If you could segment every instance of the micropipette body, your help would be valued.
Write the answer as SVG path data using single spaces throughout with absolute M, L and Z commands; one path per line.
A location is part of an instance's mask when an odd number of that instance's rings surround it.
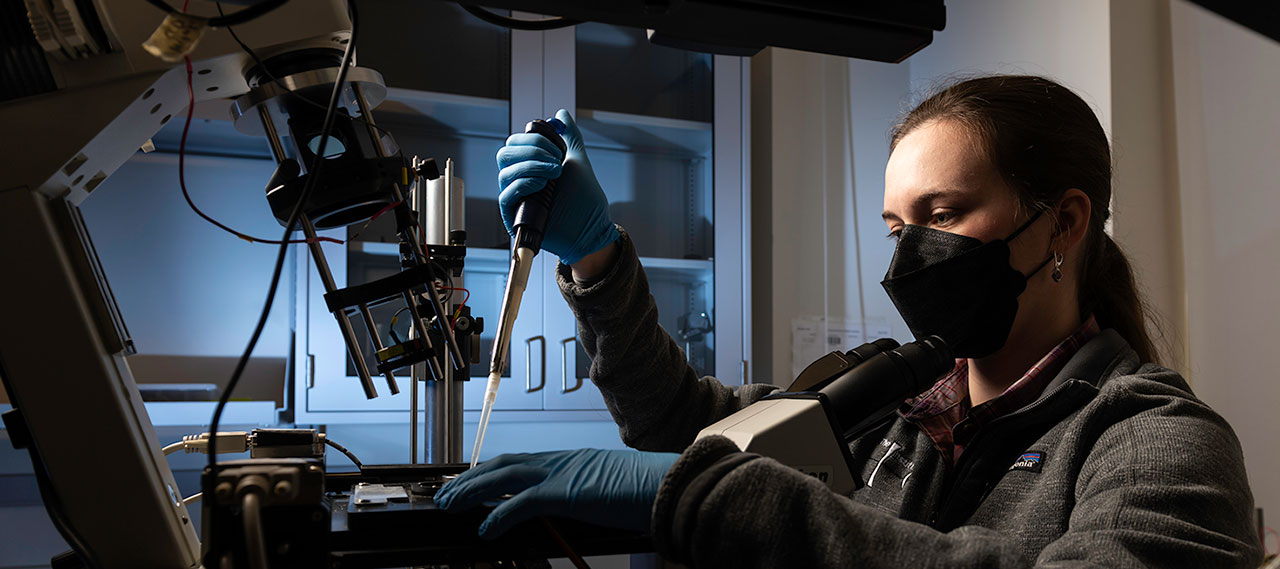
M 491 359 L 490 372 L 486 386 L 479 425 L 471 459 L 472 468 L 477 464 L 503 370 L 506 366 L 512 331 L 527 283 L 533 259 L 539 251 L 555 195 L 555 181 L 549 179 L 545 188 L 525 198 L 519 203 L 513 224 L 515 231 L 510 268 L 506 285 Z M 563 152 L 567 152 L 567 147 L 560 135 L 565 131 L 565 124 L 553 118 L 546 121 L 537 120 L 527 124 L 525 132 L 538 133 L 547 138 Z

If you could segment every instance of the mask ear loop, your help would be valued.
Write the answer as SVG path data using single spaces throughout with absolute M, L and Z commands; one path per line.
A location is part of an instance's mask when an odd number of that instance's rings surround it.
M 1042 216 L 1045 210 L 1041 209 L 1028 220 L 1005 239 L 1006 243 L 1011 242 Z M 1029 280 L 1031 278 L 1047 265 L 1055 256 L 1051 254 L 1031 272 L 1023 277 Z
M 1024 276 L 1028 280 L 1031 278 L 1047 265 L 1051 261 L 1054 259 L 1054 255 L 1051 254 L 1030 273 Z
M 1031 218 L 1018 228 L 1011 234 L 1005 238 L 1006 243 L 1014 240 L 1030 226 L 1042 216 L 1045 210 L 1042 209 L 1036 212 Z

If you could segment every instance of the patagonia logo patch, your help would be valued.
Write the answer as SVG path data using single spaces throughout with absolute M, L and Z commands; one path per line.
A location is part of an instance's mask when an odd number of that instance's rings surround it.
M 1020 456 L 1009 469 L 1011 471 L 1020 470 L 1040 473 L 1045 454 L 1043 451 L 1030 451 L 1022 454 Z

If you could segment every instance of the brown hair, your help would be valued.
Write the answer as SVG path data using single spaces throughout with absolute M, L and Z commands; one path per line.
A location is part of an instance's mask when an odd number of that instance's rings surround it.
M 1129 262 L 1115 241 L 1103 230 L 1110 213 L 1112 167 L 1109 142 L 1093 110 L 1078 95 L 1054 81 L 1038 76 L 996 75 L 963 80 L 941 89 L 907 113 L 891 132 L 891 149 L 912 130 L 935 120 L 952 120 L 968 129 L 1027 210 L 1040 211 L 1052 208 L 1069 188 L 1079 188 L 1091 201 L 1091 215 L 1082 249 L 1078 298 L 1082 316 L 1092 313 L 1102 328 L 1114 328 L 1137 352 L 1143 362 L 1154 362 L 1158 354 L 1146 330 L 1147 308 L 1137 288 Z

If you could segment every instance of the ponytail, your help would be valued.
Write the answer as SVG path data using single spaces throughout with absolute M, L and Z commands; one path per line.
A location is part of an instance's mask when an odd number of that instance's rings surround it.
M 1141 362 L 1157 362 L 1158 354 L 1154 343 L 1148 333 L 1146 324 L 1148 308 L 1137 287 L 1129 261 L 1117 243 L 1103 231 L 1098 223 L 1090 238 L 1094 243 L 1082 266 L 1079 293 L 1079 302 L 1083 317 L 1093 314 L 1101 328 L 1112 328 L 1123 337 L 1137 353 Z

